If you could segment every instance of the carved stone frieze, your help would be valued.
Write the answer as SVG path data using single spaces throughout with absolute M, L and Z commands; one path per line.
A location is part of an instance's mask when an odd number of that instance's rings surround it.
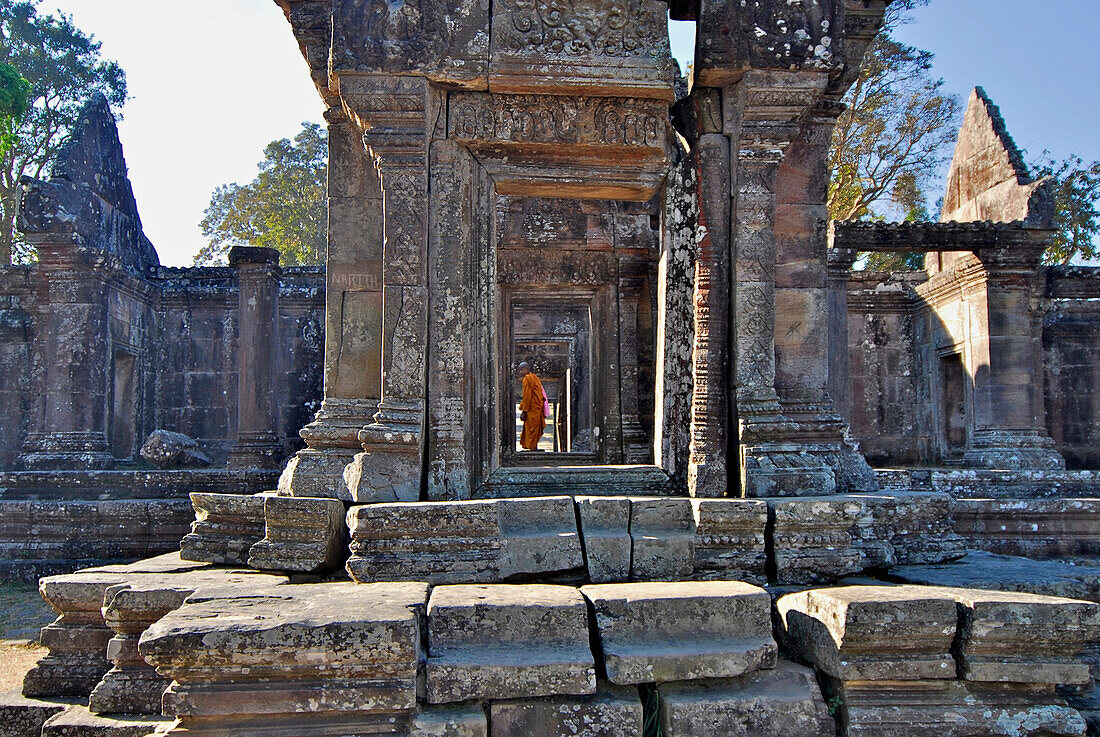
M 842 29 L 838 24 L 841 19 L 840 0 L 701 0 L 698 47 L 700 51 L 696 61 L 696 72 L 699 82 L 708 86 L 717 86 L 734 80 L 747 69 L 813 69 L 831 71 L 839 69 L 841 64 L 840 48 L 843 37 Z
M 449 136 L 460 141 L 495 143 L 552 143 L 576 145 L 645 147 L 663 149 L 667 140 L 667 105 L 657 100 L 621 98 L 575 97 L 537 95 L 499 95 L 479 93 L 454 93 L 450 99 Z
M 636 96 L 672 100 L 673 64 L 666 27 L 667 15 L 665 3 L 654 0 L 553 0 L 549 3 L 530 0 L 502 0 L 493 6 L 489 89 L 502 92 L 554 92 L 558 94 L 580 93 L 620 95 L 625 90 Z

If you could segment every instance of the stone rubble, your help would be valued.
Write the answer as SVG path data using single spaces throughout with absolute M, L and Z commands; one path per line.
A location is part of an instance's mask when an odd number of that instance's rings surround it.
M 342 566 L 348 558 L 344 503 L 338 499 L 300 497 L 264 496 L 263 513 L 265 524 L 263 538 L 250 547 L 247 564 L 256 569 L 267 570 L 315 573 L 331 570 Z

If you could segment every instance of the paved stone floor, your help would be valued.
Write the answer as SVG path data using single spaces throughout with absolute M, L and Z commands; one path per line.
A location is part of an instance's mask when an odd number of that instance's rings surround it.
M 0 583 L 0 693 L 21 685 L 24 673 L 47 652 L 37 644 L 40 629 L 57 616 L 38 594 L 36 583 Z

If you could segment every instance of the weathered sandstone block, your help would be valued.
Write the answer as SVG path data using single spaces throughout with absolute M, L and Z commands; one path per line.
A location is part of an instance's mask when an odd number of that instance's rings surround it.
M 629 499 L 620 497 L 577 497 L 575 501 L 587 566 L 588 580 L 594 583 L 605 583 L 626 581 L 630 578 L 632 545 L 630 531 L 631 503 Z
M 352 554 L 346 569 L 355 581 L 424 580 L 434 584 L 500 582 L 521 574 L 550 574 L 582 570 L 583 556 L 571 497 L 547 497 L 543 498 L 382 504 L 353 507 L 347 514 Z
M 1048 499 L 960 499 L 954 501 L 952 512 L 955 531 L 961 535 L 970 549 L 1008 555 L 1035 557 L 1100 557 L 1100 500 L 1092 498 Z
M 379 724 L 391 729 L 407 729 L 408 712 L 416 707 L 417 675 L 422 663 L 420 622 L 427 598 L 427 583 L 392 583 L 380 584 L 326 583 L 282 586 L 259 595 L 207 600 L 188 604 L 162 618 L 142 635 L 138 652 L 162 674 L 175 681 L 164 696 L 164 713 L 180 717 L 180 728 L 199 734 L 219 734 L 224 725 L 245 725 L 260 718 L 266 727 L 300 728 L 305 733 L 339 721 L 350 734 L 375 734 Z
M 435 587 L 428 606 L 427 702 L 440 703 L 477 699 L 533 698 L 538 696 L 587 694 L 595 692 L 595 665 L 590 646 L 586 603 L 579 590 L 571 587 L 542 585 L 462 585 Z
M 657 687 L 661 697 L 660 720 L 663 735 L 671 737 L 831 737 L 836 733 L 833 720 L 829 715 L 812 670 L 781 659 L 774 670 L 758 671 L 733 679 L 662 684 Z
M 1091 602 L 1021 593 L 958 589 L 939 589 L 946 595 L 953 596 L 959 607 L 959 632 L 957 648 L 960 675 L 968 681 L 999 682 L 1058 685 L 1084 685 L 1090 682 L 1089 666 L 1079 658 L 1084 647 L 1100 638 L 1100 605 Z
M 691 578 L 694 567 L 694 515 L 690 498 L 631 498 L 630 534 L 632 543 L 631 579 L 635 581 L 677 581 Z
M 65 709 L 69 704 L 58 700 L 47 700 L 31 699 L 23 696 L 18 688 L 0 694 L 0 737 L 34 737 L 41 734 L 42 725 L 51 717 Z
M 257 595 L 268 589 L 285 584 L 287 577 L 253 572 L 218 569 L 199 569 L 193 571 L 171 574 L 142 574 L 129 577 L 126 582 L 109 587 L 103 597 L 102 616 L 115 635 L 107 644 L 106 656 L 114 665 L 90 693 L 88 705 L 91 712 L 99 714 L 160 714 L 162 696 L 170 681 L 159 674 L 138 654 L 138 644 L 141 634 L 153 623 L 190 600 L 240 596 L 246 593 Z
M 768 516 L 767 502 L 759 500 L 735 499 L 692 499 L 695 521 L 694 558 L 694 578 L 698 580 L 735 580 L 762 584 L 766 582 L 765 564 L 766 560 L 765 533 Z
M 542 737 L 642 737 L 643 711 L 638 690 L 601 683 L 596 693 L 588 696 L 554 697 L 492 702 L 490 707 L 492 728 L 491 737 L 529 737 L 535 735 Z
M 411 737 L 488 737 L 488 728 L 485 710 L 478 704 L 470 705 L 422 707 L 413 715 L 410 726 Z
M 926 680 L 899 682 L 860 682 L 834 683 L 831 689 L 841 708 L 838 716 L 848 737 L 1027 737 L 1082 737 L 1085 733 L 1085 722 L 1081 715 L 1052 693 L 1021 690 L 1006 684 L 985 684 L 954 680 Z
M 645 583 L 592 585 L 580 589 L 593 608 L 608 679 L 613 683 L 625 685 L 657 682 L 734 677 L 763 668 L 775 667 L 777 647 L 772 637 L 771 601 L 766 591 L 749 583 L 712 581 L 708 582 Z
M 140 453 L 141 457 L 156 468 L 163 469 L 181 467 L 202 467 L 211 465 L 211 459 L 200 450 L 197 442 L 185 434 L 158 429 L 153 431 L 141 446 Z
M 957 626 L 955 599 L 945 591 L 911 586 L 888 587 L 870 586 L 852 586 L 808 591 L 786 595 L 778 600 L 777 608 L 782 620 L 784 642 L 791 651 L 830 675 L 845 680 L 872 681 L 889 680 L 950 679 L 956 676 L 955 663 L 950 653 Z
M 302 572 L 318 572 L 333 569 L 343 564 L 347 558 L 345 512 L 344 503 L 337 499 L 299 497 L 266 496 L 264 502 L 265 536 L 251 547 L 247 561 L 251 567 L 263 570 L 280 570 Z
M 92 713 L 88 708 L 81 705 L 72 705 L 49 719 L 43 726 L 41 732 L 42 737 L 145 737 L 159 728 L 167 727 L 172 721 L 159 716 L 139 715 L 121 715 L 103 716 Z
M 203 493 L 190 494 L 196 515 L 191 532 L 181 540 L 181 555 L 184 559 L 221 564 L 246 565 L 250 548 L 264 536 L 264 496 Z

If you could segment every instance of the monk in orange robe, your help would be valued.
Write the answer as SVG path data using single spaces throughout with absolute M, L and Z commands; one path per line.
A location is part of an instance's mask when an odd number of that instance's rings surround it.
M 518 367 L 519 376 L 522 377 L 522 397 L 520 408 L 523 427 L 520 443 L 523 450 L 535 450 L 546 426 L 546 419 L 544 415 L 544 392 L 541 381 L 530 369 L 526 362 L 521 362 Z

